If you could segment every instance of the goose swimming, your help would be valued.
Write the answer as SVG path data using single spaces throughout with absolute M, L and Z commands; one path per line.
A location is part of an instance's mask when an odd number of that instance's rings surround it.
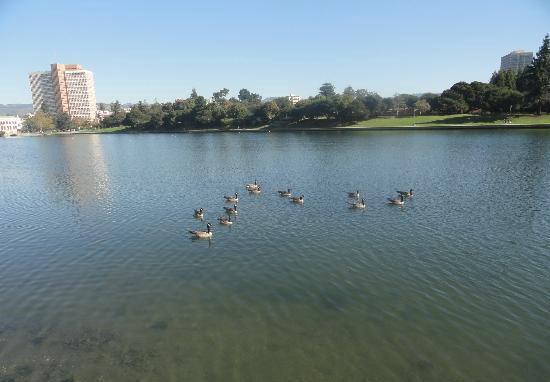
M 387 199 L 389 204 L 396 205 L 400 205 L 400 206 L 404 205 L 404 197 L 405 196 L 401 195 L 397 198 L 389 198 Z
M 207 225 L 207 230 L 205 231 L 196 230 L 188 232 L 195 238 L 203 239 L 210 238 L 213 236 L 213 233 L 211 229 L 211 225 L 209 222 Z
M 361 199 L 361 201 L 356 202 L 352 203 L 348 203 L 350 204 L 350 208 L 355 209 L 364 209 L 366 208 L 366 204 L 364 200 L 365 199 Z
M 291 194 L 291 189 L 289 188 L 288 187 L 287 191 L 278 191 L 279 195 L 283 197 L 289 197 L 293 194 Z
M 204 216 L 204 212 L 203 208 L 201 208 L 197 210 L 196 208 L 194 211 L 194 217 L 196 218 L 200 218 L 201 220 Z
M 413 189 L 408 190 L 410 191 L 400 191 L 398 190 L 397 192 L 398 194 L 403 196 L 406 197 L 412 197 L 413 195 Z
M 238 202 L 238 194 L 237 192 L 233 195 L 235 196 L 224 196 L 224 197 L 227 203 L 228 202 L 234 202 L 232 203 Z
M 304 202 L 304 195 L 302 195 L 298 197 L 292 197 L 291 200 L 292 203 L 303 204 Z
M 237 206 L 236 204 L 232 207 L 223 207 L 227 214 L 231 214 L 236 215 L 238 214 L 237 210 Z
M 254 183 L 250 183 L 245 185 L 245 186 L 248 191 L 252 191 L 260 187 L 259 186 L 257 183 L 257 180 L 255 180 Z
M 231 215 L 227 216 L 229 217 L 218 217 L 218 222 L 223 225 L 232 225 L 233 223 L 231 219 Z

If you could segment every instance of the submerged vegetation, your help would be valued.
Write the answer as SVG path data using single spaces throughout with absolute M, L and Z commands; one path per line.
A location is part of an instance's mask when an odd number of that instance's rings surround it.
M 116 332 L 86 326 L 69 328 L 65 327 L 54 327 L 50 328 L 36 327 L 8 327 L 0 325 L 0 333 L 4 335 L 3 340 L 8 339 L 12 341 L 19 337 L 28 339 L 29 350 L 33 356 L 28 358 L 11 357 L 0 361 L 0 382 L 37 380 L 42 381 L 60 381 L 67 382 L 84 379 L 76 377 L 80 373 L 86 373 L 89 369 L 79 369 L 77 360 L 87 357 L 92 357 L 105 368 L 109 366 L 112 373 L 123 373 L 137 376 L 152 370 L 152 362 L 157 356 L 156 350 L 152 347 L 144 347 L 136 342 L 127 342 Z M 167 326 L 166 321 L 158 321 L 151 326 L 150 330 L 164 330 Z

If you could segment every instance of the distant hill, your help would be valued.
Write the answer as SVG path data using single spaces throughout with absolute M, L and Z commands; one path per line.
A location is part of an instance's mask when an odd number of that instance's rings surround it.
M 27 114 L 33 112 L 33 108 L 32 104 L 0 104 L 0 116 L 14 116 L 18 115 L 22 117 Z M 124 107 L 130 107 L 134 105 L 130 103 L 126 103 L 121 105 Z M 107 110 L 109 110 L 110 103 L 105 103 Z
M 17 115 L 22 116 L 28 113 L 32 113 L 33 109 L 32 104 L 0 104 L 0 115 L 9 116 L 15 116 Z

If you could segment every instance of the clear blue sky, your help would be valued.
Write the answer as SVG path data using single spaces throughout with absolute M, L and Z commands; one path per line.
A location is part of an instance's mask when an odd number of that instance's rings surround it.
M 234 1 L 211 0 L 207 1 L 164 0 L 146 1 L 100 0 L 0 0 L 0 103 L 30 103 L 31 99 L 27 76 L 29 72 L 48 69 L 50 63 L 78 63 L 94 72 L 98 102 L 149 100 L 165 101 L 188 96 L 194 86 L 201 95 L 210 95 L 214 91 L 227 86 L 233 96 L 243 87 L 267 97 L 292 93 L 304 96 L 314 95 L 322 82 L 331 82 L 340 90 L 349 85 L 376 91 L 385 97 L 397 93 L 439 92 L 458 81 L 487 80 L 500 63 L 500 57 L 514 49 L 537 50 L 545 34 L 550 32 L 550 0 L 495 0 L 427 1 L 393 0 L 378 1 L 356 0 L 324 1 L 320 0 Z

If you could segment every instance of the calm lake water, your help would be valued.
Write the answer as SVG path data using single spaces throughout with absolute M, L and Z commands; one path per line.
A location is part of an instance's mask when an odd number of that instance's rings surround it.
M 0 381 L 541 381 L 550 381 L 550 131 L 501 131 L 191 134 L 127 134 L 0 139 Z M 223 195 L 240 191 L 239 214 L 233 227 L 218 226 L 215 218 L 223 213 Z M 347 191 L 362 190 L 369 209 L 355 212 L 347 207 Z M 416 194 L 401 208 L 384 203 L 396 190 L 413 188 Z M 206 222 L 213 222 L 214 234 L 212 241 L 190 241 L 187 229 L 204 229 Z M 275 192 L 288 187 L 305 196 L 304 206 L 294 205 Z M 256 179 L 264 187 L 261 196 L 248 195 L 243 185 Z M 207 210 L 204 223 L 193 218 L 194 207 Z

